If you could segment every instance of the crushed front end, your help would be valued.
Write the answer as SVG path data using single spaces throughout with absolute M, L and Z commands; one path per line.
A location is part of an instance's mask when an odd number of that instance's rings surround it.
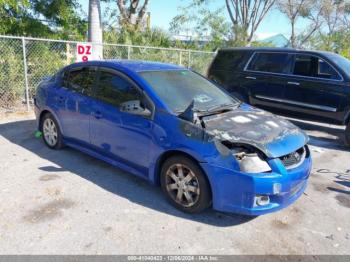
M 279 210 L 289 205 L 298 199 L 305 190 L 311 169 L 311 159 L 308 147 L 306 145 L 291 154 L 275 158 L 266 159 L 268 166 L 270 170 L 258 173 L 254 173 L 236 170 L 211 163 L 202 163 L 201 165 L 210 178 L 213 196 L 213 208 L 220 211 L 239 213 L 249 215 L 259 215 Z M 267 166 L 261 166 L 263 169 Z
M 212 140 L 219 154 L 215 157 L 209 157 L 201 165 L 208 176 L 211 185 L 213 198 L 213 208 L 220 211 L 230 212 L 251 215 L 259 215 L 279 210 L 289 205 L 301 196 L 306 187 L 312 164 L 310 153 L 307 144 L 308 138 L 306 134 L 288 121 L 266 112 L 248 106 L 244 106 L 234 110 L 202 117 L 201 122 L 202 127 Z

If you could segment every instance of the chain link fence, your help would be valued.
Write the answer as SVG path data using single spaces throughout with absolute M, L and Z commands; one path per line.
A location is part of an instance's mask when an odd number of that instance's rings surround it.
M 59 69 L 76 61 L 76 47 L 79 42 L 18 37 L 0 36 L 0 112 L 31 110 L 35 88 L 44 77 L 54 74 Z M 190 68 L 204 75 L 215 53 L 202 51 L 179 49 L 140 46 L 109 44 L 103 44 L 103 53 L 104 59 L 126 59 L 156 61 L 177 64 Z

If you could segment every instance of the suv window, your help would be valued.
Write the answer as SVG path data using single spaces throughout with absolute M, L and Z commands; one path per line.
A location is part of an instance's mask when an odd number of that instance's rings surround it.
M 219 51 L 215 58 L 211 67 L 214 70 L 230 70 L 239 68 L 244 66 L 244 64 L 246 60 L 245 56 L 247 56 L 248 52 L 244 51 L 240 51 L 224 50 L 223 51 Z
M 341 80 L 341 78 L 334 68 L 327 62 L 321 59 L 319 59 L 318 62 L 318 66 L 317 77 L 330 79 L 337 80 Z
M 314 76 L 313 64 L 315 64 L 315 61 L 316 57 L 314 57 L 307 55 L 296 55 L 295 60 L 294 68 L 293 73 L 294 75 L 305 76 L 311 77 Z
M 92 92 L 93 87 L 95 79 L 96 73 L 95 69 L 93 68 L 87 67 L 83 67 L 85 68 L 73 69 L 67 75 L 65 72 L 63 80 L 66 87 L 70 89 L 84 94 L 89 94 L 89 96 Z
M 292 65 L 293 59 L 293 55 L 285 53 L 255 53 L 254 57 L 253 58 L 247 68 L 247 70 L 264 72 L 288 74 L 290 71 Z
M 135 100 L 141 100 L 141 93 L 131 82 L 120 76 L 114 73 L 101 70 L 100 74 L 98 86 L 96 92 L 96 98 L 104 102 L 117 106 L 125 102 Z
M 311 77 L 330 79 L 336 80 L 340 80 L 341 78 L 339 74 L 336 71 L 329 63 L 322 59 L 318 57 L 310 55 L 296 55 L 295 58 L 295 63 L 293 73 L 295 75 Z

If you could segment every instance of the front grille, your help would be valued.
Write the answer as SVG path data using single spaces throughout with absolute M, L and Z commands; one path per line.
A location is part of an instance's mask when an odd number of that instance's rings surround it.
M 298 150 L 294 152 L 284 156 L 280 157 L 280 159 L 284 165 L 287 169 L 291 169 L 296 167 L 300 165 L 304 160 L 306 155 L 306 151 L 304 147 L 303 147 Z

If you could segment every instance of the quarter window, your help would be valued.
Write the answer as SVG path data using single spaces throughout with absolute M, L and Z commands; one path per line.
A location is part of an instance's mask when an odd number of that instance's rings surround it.
M 331 65 L 325 61 L 321 59 L 319 59 L 318 62 L 318 73 L 317 77 L 330 79 L 339 80 L 342 78 L 339 75 Z
M 139 91 L 131 82 L 120 76 L 111 72 L 101 71 L 100 74 L 99 82 L 96 93 L 96 97 L 100 100 L 107 103 L 117 106 L 125 102 L 135 100 L 140 100 L 141 96 Z
M 247 68 L 248 70 L 264 72 L 277 73 L 281 73 L 286 74 L 290 72 L 291 67 L 293 60 L 293 56 L 289 54 L 285 53 L 256 53 Z
M 95 74 L 96 76 L 95 70 L 92 68 L 84 67 L 86 68 L 74 69 L 69 72 L 68 81 L 67 87 L 72 90 L 85 94 L 91 94 L 93 87 L 95 79 Z M 64 82 L 66 77 L 65 75 L 64 80 Z

